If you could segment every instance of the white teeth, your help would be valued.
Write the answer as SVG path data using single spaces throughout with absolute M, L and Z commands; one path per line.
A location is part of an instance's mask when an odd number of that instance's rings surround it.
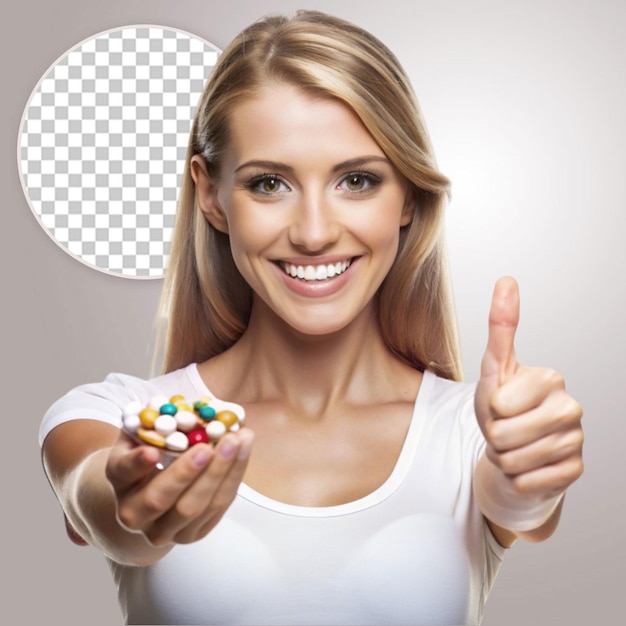
M 332 264 L 320 265 L 295 265 L 288 263 L 282 263 L 282 267 L 287 274 L 295 278 L 299 278 L 308 281 L 320 281 L 337 276 L 344 272 L 351 264 L 350 259 Z

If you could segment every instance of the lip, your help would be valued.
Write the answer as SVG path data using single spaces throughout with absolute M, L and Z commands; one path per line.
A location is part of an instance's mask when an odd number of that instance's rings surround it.
M 359 261 L 360 257 L 333 256 L 335 257 L 314 258 L 295 258 L 283 259 L 279 262 L 275 262 L 274 265 L 284 283 L 289 290 L 301 296 L 318 298 L 332 295 L 342 289 L 349 279 Z M 333 277 L 322 280 L 315 280 L 307 281 L 293 277 L 285 272 L 282 266 L 283 263 L 306 266 L 330 265 L 347 260 L 351 261 L 349 267 L 342 273 Z

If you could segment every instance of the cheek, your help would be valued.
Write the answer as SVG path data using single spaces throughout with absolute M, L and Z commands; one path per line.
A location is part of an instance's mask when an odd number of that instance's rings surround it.
M 263 253 L 277 239 L 280 230 L 275 219 L 271 215 L 263 216 L 244 211 L 238 211 L 234 206 L 229 216 L 229 224 L 231 248 L 236 264 L 249 264 L 252 257 Z

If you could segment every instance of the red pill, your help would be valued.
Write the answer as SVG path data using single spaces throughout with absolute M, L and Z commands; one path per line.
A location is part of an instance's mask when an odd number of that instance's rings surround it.
M 195 429 L 190 432 L 187 435 L 189 441 L 189 445 L 192 446 L 201 443 L 209 443 L 209 437 L 204 429 Z

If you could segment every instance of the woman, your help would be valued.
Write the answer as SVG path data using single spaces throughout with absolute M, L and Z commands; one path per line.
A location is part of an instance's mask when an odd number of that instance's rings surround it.
M 433 153 L 409 82 L 392 54 L 371 35 L 346 22 L 315 12 L 300 12 L 293 18 L 268 18 L 250 26 L 225 50 L 203 94 L 193 126 L 163 302 L 169 318 L 163 375 L 150 381 L 112 374 L 105 382 L 77 388 L 58 401 L 45 416 L 41 434 L 46 469 L 64 509 L 72 535 L 101 549 L 111 564 L 127 623 L 312 624 L 479 624 L 484 604 L 505 550 L 518 536 L 534 541 L 545 539 L 556 529 L 565 490 L 582 472 L 581 410 L 554 371 L 517 365 L 512 345 L 520 309 L 515 281 L 504 279 L 497 284 L 490 314 L 489 338 L 478 386 L 462 383 L 442 236 L 442 213 L 449 183 L 436 169 Z M 165 470 L 158 470 L 159 450 L 133 444 L 120 430 L 122 409 L 131 399 L 145 401 L 155 393 L 196 397 L 210 393 L 245 406 L 248 426 L 226 436 L 215 447 L 195 445 Z

